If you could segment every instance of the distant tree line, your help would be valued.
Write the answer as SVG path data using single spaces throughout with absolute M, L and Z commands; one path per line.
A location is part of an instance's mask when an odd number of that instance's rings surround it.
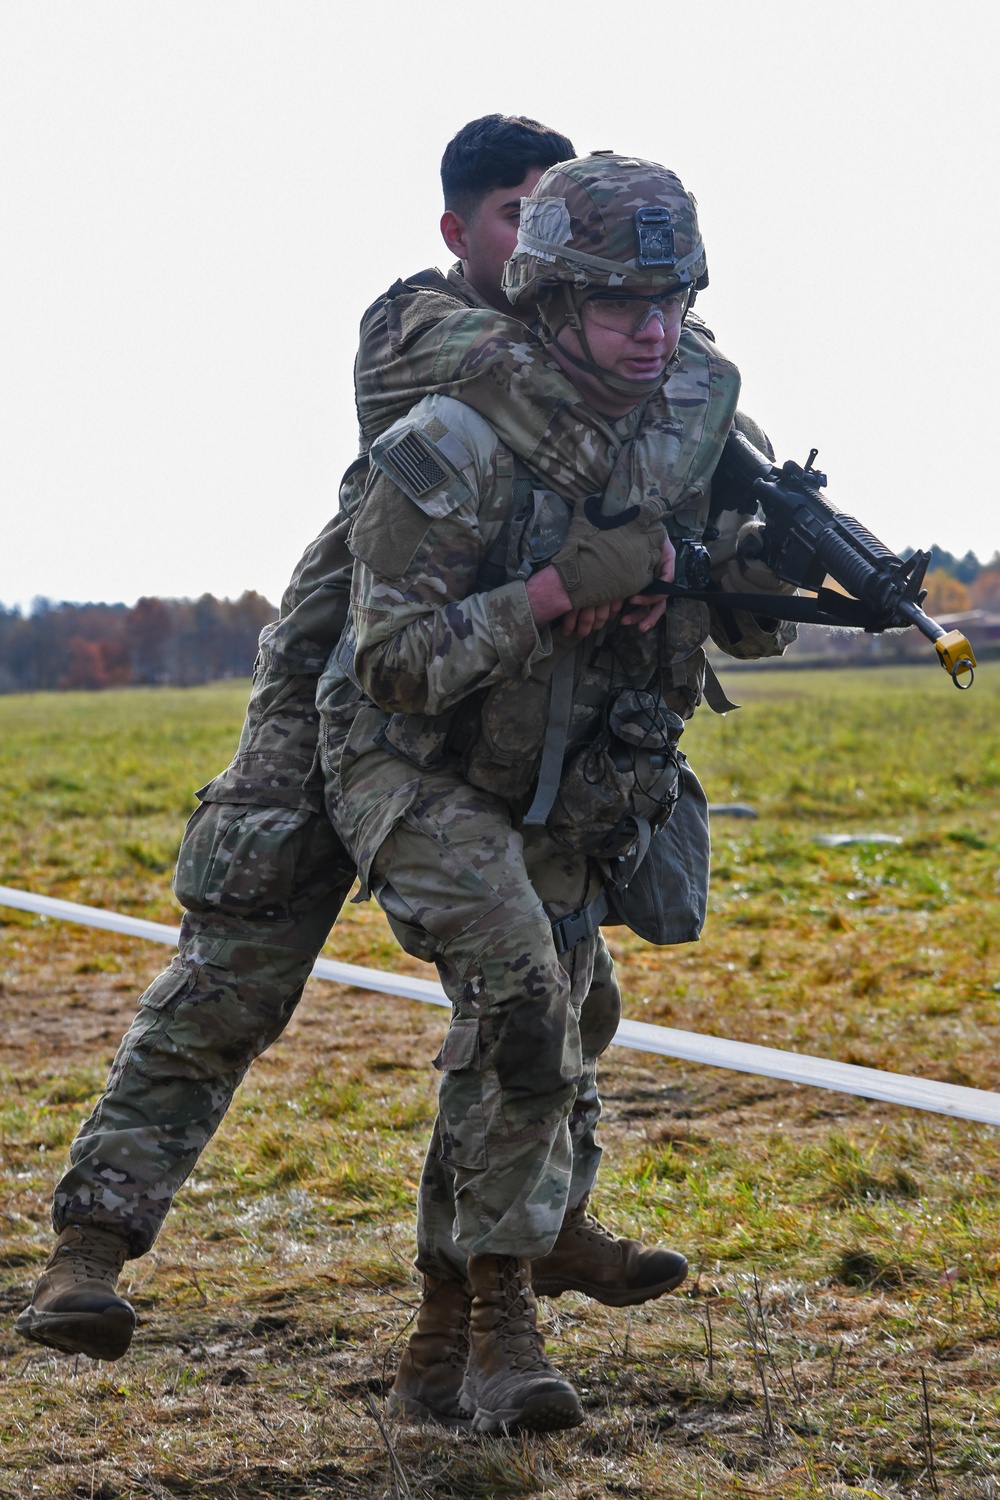
M 27 613 L 0 605 L 0 693 L 72 689 L 92 690 L 125 685 L 191 685 L 250 674 L 261 628 L 277 617 L 277 609 L 261 595 L 249 591 L 233 602 L 205 594 L 196 600 L 144 597 L 134 605 L 98 603 L 79 604 L 36 599 Z M 1000 615 L 1000 552 L 984 565 L 970 551 L 961 559 L 935 546 L 926 582 L 929 594 L 924 607 L 935 617 L 977 610 Z M 923 648 L 913 632 L 875 639 L 852 632 L 828 632 L 819 627 L 804 627 L 798 650 L 830 656 L 878 655 L 882 659 L 904 658 Z
M 929 571 L 934 572 L 943 572 L 965 585 L 973 585 L 983 572 L 997 573 L 1000 568 L 1000 553 L 996 553 L 990 562 L 986 564 L 980 563 L 976 555 L 970 550 L 961 558 L 933 544 L 930 550 L 930 558 Z
M 981 564 L 972 552 L 967 552 L 964 557 L 958 558 L 934 546 L 931 550 L 931 561 L 926 581 L 929 593 L 925 606 L 932 615 L 935 609 L 943 613 L 957 613 L 965 610 L 980 609 L 991 613 L 1000 611 L 1000 551 L 987 564 Z
M 234 601 L 206 594 L 195 600 L 142 598 L 134 605 L 98 603 L 77 604 L 36 599 L 27 613 L 0 605 L 0 694 L 40 690 L 93 689 L 142 684 L 193 685 L 251 673 L 261 627 L 277 617 L 277 609 L 257 592 L 247 592 Z

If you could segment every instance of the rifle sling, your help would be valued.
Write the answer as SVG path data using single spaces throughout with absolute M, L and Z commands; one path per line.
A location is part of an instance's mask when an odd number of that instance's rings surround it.
M 836 627 L 862 628 L 870 632 L 879 632 L 893 626 L 892 616 L 877 615 L 863 602 L 821 587 L 816 596 L 738 593 L 714 589 L 691 589 L 675 584 L 656 581 L 642 591 L 647 594 L 664 594 L 670 598 L 687 599 L 707 603 L 715 607 L 741 611 L 764 617 Z

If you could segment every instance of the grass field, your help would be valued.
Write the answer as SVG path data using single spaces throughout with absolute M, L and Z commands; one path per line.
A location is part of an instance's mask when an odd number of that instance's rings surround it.
M 141 1316 L 133 1352 L 116 1366 L 62 1358 L 19 1342 L 10 1327 L 48 1250 L 47 1197 L 79 1121 L 96 1095 L 137 996 L 166 960 L 166 949 L 0 909 L 0 1008 L 4 1030 L 0 1223 L 0 1497 L 248 1500 L 252 1497 L 665 1497 L 1000 1497 L 1000 1138 L 992 1129 L 612 1048 L 604 1074 L 606 1164 L 597 1207 L 608 1224 L 683 1248 L 693 1267 L 683 1292 L 627 1314 L 569 1296 L 542 1304 L 551 1357 L 581 1389 L 588 1425 L 563 1437 L 517 1441 L 473 1439 L 384 1421 L 383 1400 L 418 1292 L 410 1267 L 415 1187 L 434 1102 L 433 1056 L 445 1023 L 442 1011 L 313 982 L 284 1039 L 258 1062 L 150 1256 L 126 1266 L 125 1285 Z M 990 670 L 963 696 L 934 666 L 857 672 L 732 674 L 726 686 L 746 707 L 722 721 L 703 711 L 685 744 L 714 801 L 751 801 L 760 818 L 716 823 L 712 912 L 701 944 L 665 951 L 612 932 L 629 1016 L 985 1088 L 1000 1088 L 1000 691 Z M 227 762 L 242 715 L 245 686 L 0 699 L 0 883 L 175 922 L 169 876 L 194 788 Z M 353 905 L 332 935 L 330 957 L 426 972 L 397 951 L 376 909 Z M 903 841 L 823 847 L 819 834 L 876 832 Z

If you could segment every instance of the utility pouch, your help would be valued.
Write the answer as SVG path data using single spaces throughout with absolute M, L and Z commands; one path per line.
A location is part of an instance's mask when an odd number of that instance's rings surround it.
M 515 796 L 521 796 L 530 782 L 531 768 L 537 764 L 545 736 L 549 682 L 536 676 L 525 680 L 499 683 L 488 691 L 481 710 L 476 740 L 469 755 L 466 773 L 473 784 L 493 790 L 498 775 L 506 786 L 505 772 L 513 772 L 512 786 Z
M 623 855 L 667 822 L 678 800 L 681 757 L 676 745 L 684 727 L 683 721 L 648 690 L 621 689 L 607 706 L 601 731 L 594 740 L 576 752 L 566 764 L 547 827 L 553 838 L 564 847 L 607 859 Z
M 609 913 L 602 919 L 602 926 L 625 925 L 651 944 L 670 945 L 698 941 L 706 916 L 709 883 L 710 847 L 708 801 L 696 775 L 681 756 L 680 779 L 681 794 L 670 820 L 652 836 L 644 857 L 637 863 L 627 857 L 602 863 Z

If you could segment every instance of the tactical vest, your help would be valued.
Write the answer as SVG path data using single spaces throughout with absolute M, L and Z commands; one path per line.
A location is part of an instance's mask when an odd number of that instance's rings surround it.
M 611 686 L 644 692 L 653 684 L 657 698 L 683 719 L 690 716 L 701 697 L 705 667 L 704 643 L 709 634 L 709 610 L 704 604 L 685 601 L 672 604 L 657 630 L 647 633 L 606 631 L 580 642 L 553 634 L 551 654 L 536 665 L 528 679 L 509 680 L 471 696 L 453 712 L 444 716 L 390 715 L 381 735 L 386 746 L 422 769 L 431 767 L 446 755 L 459 756 L 466 779 L 526 811 L 525 789 L 537 779 L 548 738 L 552 807 L 564 764 L 600 736 Z M 668 532 L 676 544 L 702 538 L 708 520 L 711 476 L 731 426 L 739 392 L 739 374 L 706 339 L 688 337 L 663 391 L 648 404 L 639 436 L 621 449 L 601 501 L 604 515 L 615 515 L 641 497 L 663 502 Z M 480 568 L 476 587 L 482 592 L 542 568 L 561 547 L 573 511 L 503 446 L 492 455 L 496 479 L 490 510 L 506 519 Z M 588 817 L 585 794 L 563 811 L 566 824 Z M 565 719 L 560 735 L 554 734 L 554 716 Z M 600 802 L 595 779 L 594 804 Z

